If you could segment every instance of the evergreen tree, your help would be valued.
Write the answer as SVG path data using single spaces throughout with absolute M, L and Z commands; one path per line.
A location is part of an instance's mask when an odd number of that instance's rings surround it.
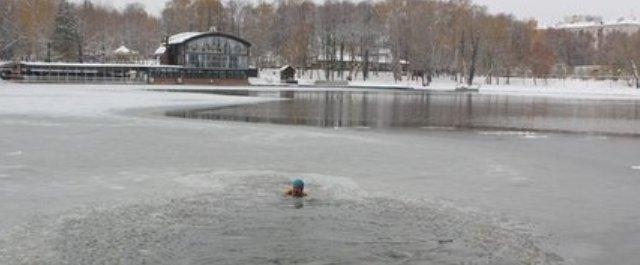
M 55 27 L 52 38 L 52 47 L 54 54 L 56 60 L 63 61 L 79 61 L 81 52 L 79 51 L 79 47 L 81 47 L 81 41 L 78 21 L 75 15 L 74 7 L 66 0 L 60 1 L 60 3 L 57 15 L 55 21 Z
M 17 42 L 13 35 L 14 35 L 13 27 L 14 27 L 13 23 L 10 18 L 12 10 L 12 2 L 6 1 L 0 1 L 0 17 L 1 24 L 0 29 L 0 59 L 10 59 L 13 55 L 13 48 Z

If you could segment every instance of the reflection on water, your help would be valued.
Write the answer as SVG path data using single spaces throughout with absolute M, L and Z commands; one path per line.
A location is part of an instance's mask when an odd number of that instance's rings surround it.
M 360 127 L 383 128 L 404 127 L 425 128 L 434 127 L 511 129 L 516 130 L 545 130 L 567 132 L 583 132 L 640 135 L 639 110 L 640 102 L 629 100 L 598 100 L 568 99 L 498 95 L 486 95 L 474 93 L 443 93 L 410 91 L 392 92 L 341 92 L 337 91 L 321 92 L 299 92 L 287 91 L 265 92 L 236 92 L 228 94 L 267 97 L 279 97 L 287 100 L 243 106 L 224 108 L 171 111 L 166 114 L 175 117 L 304 125 L 327 127 Z

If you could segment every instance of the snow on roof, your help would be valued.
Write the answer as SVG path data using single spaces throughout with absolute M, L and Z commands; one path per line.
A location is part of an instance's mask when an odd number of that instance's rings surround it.
M 640 26 L 640 20 L 622 18 L 615 21 L 611 21 L 604 24 L 607 25 L 616 26 L 625 25 L 631 25 Z
M 599 22 L 591 21 L 579 22 L 559 24 L 554 28 L 563 29 L 576 29 L 596 27 L 619 26 L 629 25 L 630 26 L 640 26 L 640 20 L 632 19 L 626 19 L 622 18 L 614 21 L 604 22 Z
M 246 40 L 236 36 L 220 32 L 214 31 L 208 32 L 186 32 L 173 35 L 169 37 L 167 45 L 175 45 L 183 43 L 188 40 L 201 36 L 209 35 L 209 34 L 226 38 L 229 38 L 242 43 L 249 47 L 251 46 L 251 43 Z
M 185 33 L 180 33 L 169 37 L 168 44 L 172 45 L 173 44 L 177 44 L 182 43 L 187 40 L 191 38 L 205 33 L 199 32 L 183 32 Z
M 582 28 L 595 27 L 602 26 L 602 23 L 596 22 L 577 22 L 573 23 L 570 23 L 560 24 L 556 26 L 556 28 L 563 29 L 577 29 Z
M 539 30 L 547 30 L 549 29 L 554 27 L 550 27 L 545 25 L 538 25 L 536 29 Z
M 156 51 L 155 50 L 154 55 L 159 56 L 157 55 L 162 55 L 166 52 L 166 48 L 163 44 L 163 46 L 158 47 Z
M 129 49 L 125 46 L 123 46 L 125 45 L 121 46 L 113 52 L 116 54 L 125 55 L 138 53 Z
M 285 65 L 278 70 L 281 71 L 282 71 L 292 66 L 288 65 Z

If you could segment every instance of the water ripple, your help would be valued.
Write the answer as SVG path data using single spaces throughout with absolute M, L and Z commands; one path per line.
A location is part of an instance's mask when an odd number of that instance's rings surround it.
M 440 204 L 363 195 L 347 184 L 339 190 L 333 181 L 322 181 L 319 176 L 311 188 L 315 191 L 302 209 L 294 209 L 290 200 L 282 197 L 279 192 L 286 180 L 269 175 L 252 174 L 249 182 L 236 175 L 229 181 L 247 183 L 247 185 L 229 185 L 217 191 L 184 198 L 167 199 L 152 203 L 142 203 L 107 209 L 78 210 L 55 217 L 39 217 L 14 232 L 0 243 L 0 264 L 279 264 L 342 264 L 346 263 L 387 264 L 557 264 L 563 262 L 560 257 L 538 246 L 541 239 L 526 231 L 510 229 L 480 215 L 454 209 Z M 335 196 L 336 192 L 358 194 L 357 197 Z

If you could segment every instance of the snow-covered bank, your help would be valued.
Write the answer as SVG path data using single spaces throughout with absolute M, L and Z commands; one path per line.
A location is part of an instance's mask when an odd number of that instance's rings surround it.
M 627 87 L 617 87 L 585 86 L 578 86 L 578 85 L 569 87 L 555 86 L 544 86 L 540 87 L 536 86 L 519 86 L 517 85 L 501 86 L 492 85 L 494 86 L 482 86 L 480 89 L 480 93 L 487 94 L 500 94 L 526 96 L 541 96 L 559 98 L 593 99 L 627 100 L 636 100 L 640 99 L 640 90 Z
M 60 113 L 65 113 L 65 106 L 71 106 L 82 109 L 87 113 L 95 112 L 97 107 L 107 104 L 117 107 L 144 107 L 165 106 L 172 103 L 176 105 L 193 104 L 197 101 L 207 104 L 206 98 L 215 99 L 220 104 L 253 103 L 255 99 L 209 95 L 205 96 L 184 94 L 171 96 L 171 103 L 166 101 L 168 97 L 162 94 L 144 93 L 144 90 L 178 90 L 182 91 L 195 90 L 235 90 L 268 91 L 290 90 L 297 91 L 352 91 L 388 89 L 413 90 L 423 90 L 449 92 L 455 91 L 457 83 L 449 78 L 436 78 L 430 86 L 422 86 L 419 81 L 406 80 L 395 83 L 388 73 L 380 73 L 379 77 L 373 78 L 368 81 L 351 81 L 347 87 L 338 87 L 316 86 L 313 82 L 317 79 L 302 79 L 300 85 L 288 85 L 280 84 L 279 80 L 263 77 L 250 80 L 253 86 L 235 86 L 231 87 L 219 86 L 175 85 L 134 85 L 48 84 L 31 84 L 0 81 L 0 93 L 17 96 L 25 94 L 46 96 L 48 90 L 64 88 L 69 93 L 65 101 L 73 103 L 49 106 L 35 102 L 41 99 L 34 99 L 34 105 L 28 110 L 53 115 Z M 566 80 L 555 80 L 539 81 L 534 85 L 532 80 L 518 79 L 513 78 L 510 85 L 478 85 L 480 94 L 499 94 L 519 96 L 539 96 L 559 98 L 631 100 L 640 99 L 640 90 L 627 86 L 624 81 Z M 106 95 L 124 91 L 130 91 L 127 97 L 114 98 L 108 97 L 92 103 L 92 97 L 82 97 L 87 93 L 102 93 Z M 0 111 L 11 112 L 19 112 L 23 108 L 8 101 L 6 105 L 0 106 Z M 114 102 L 105 102 L 110 100 Z
M 505 84 L 506 80 L 501 77 L 499 86 L 495 77 L 492 85 L 486 85 L 485 77 L 477 77 L 475 84 L 479 87 L 480 93 L 495 94 L 503 94 L 529 96 L 542 96 L 572 98 L 603 99 L 635 99 L 640 98 L 640 89 L 630 86 L 628 81 L 622 80 L 601 80 L 561 79 L 534 80 L 530 78 L 511 78 L 509 84 Z M 379 73 L 372 73 L 367 81 L 363 81 L 361 77 L 349 82 L 349 88 L 393 88 L 442 91 L 454 91 L 459 84 L 449 77 L 434 78 L 432 84 L 428 86 L 423 86 L 421 80 L 410 80 L 403 76 L 403 81 L 395 81 L 391 72 L 381 72 Z M 251 79 L 251 83 L 255 85 L 274 85 L 277 89 L 280 83 L 275 69 L 265 69 L 260 72 L 260 78 Z M 316 80 L 324 80 L 323 70 L 312 70 L 299 77 L 299 83 L 304 86 L 312 86 Z M 294 89 L 295 86 L 288 86 Z M 345 71 L 345 76 L 349 74 Z

